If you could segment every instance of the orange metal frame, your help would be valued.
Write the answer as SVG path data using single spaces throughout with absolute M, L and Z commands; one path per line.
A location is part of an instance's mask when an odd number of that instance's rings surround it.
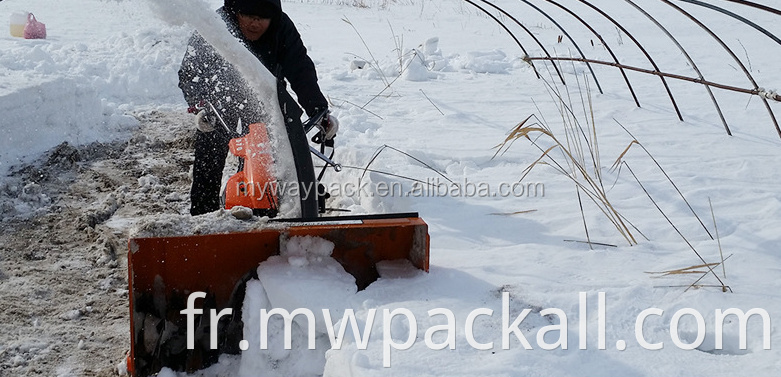
M 239 283 L 262 262 L 279 252 L 280 237 L 315 236 L 329 240 L 336 245 L 332 255 L 355 279 L 360 290 L 378 278 L 376 267 L 377 262 L 385 260 L 407 259 L 418 269 L 429 271 L 429 240 L 427 224 L 418 217 L 390 218 L 340 221 L 292 223 L 277 223 L 269 229 L 240 233 L 130 239 L 129 244 L 128 266 L 129 280 L 131 347 L 127 368 L 133 376 L 149 375 L 157 370 L 150 370 L 148 360 L 141 372 L 136 366 L 137 357 L 150 357 L 139 340 L 147 313 L 139 308 L 139 302 L 167 302 L 167 313 L 154 313 L 159 318 L 185 317 L 177 312 L 183 308 L 171 304 L 196 291 L 209 292 L 213 297 L 216 310 L 227 307 Z

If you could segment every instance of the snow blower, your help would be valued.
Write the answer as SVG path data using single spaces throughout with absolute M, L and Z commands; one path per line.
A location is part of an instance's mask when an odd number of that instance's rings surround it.
M 363 289 L 379 277 L 376 266 L 379 261 L 405 259 L 418 269 L 429 271 L 429 240 L 427 224 L 415 213 L 322 217 L 322 195 L 318 201 L 317 195 L 300 195 L 301 218 L 272 218 L 264 228 L 247 232 L 169 237 L 134 238 L 129 240 L 128 266 L 131 346 L 127 361 L 127 369 L 131 376 L 151 376 L 166 367 L 176 371 L 192 372 L 216 363 L 220 354 L 240 354 L 239 344 L 243 337 L 242 307 L 246 282 L 257 277 L 257 266 L 270 257 L 279 254 L 281 241 L 296 236 L 320 237 L 334 243 L 333 257 L 355 278 L 358 289 Z M 232 153 L 244 159 L 239 171 L 229 179 L 225 194 L 225 209 L 241 206 L 251 208 L 254 215 L 274 217 L 278 214 L 279 193 L 273 189 L 277 184 L 271 169 L 274 159 L 265 124 L 257 123 L 249 126 L 248 135 L 234 137 L 229 144 Z M 305 123 L 305 127 L 293 131 L 288 127 L 288 134 L 293 151 L 299 186 L 317 187 L 310 151 L 329 166 L 339 168 L 331 159 L 309 145 L 305 134 L 317 125 L 324 112 Z M 194 292 L 205 292 L 207 297 L 200 301 L 202 314 L 195 317 L 194 334 L 187 334 L 187 317 L 180 312 L 187 307 L 188 296 Z M 212 319 L 212 308 L 218 313 L 230 307 L 232 314 Z M 215 326 L 217 336 L 215 345 L 211 337 Z M 192 336 L 193 344 L 188 345 L 188 335 Z

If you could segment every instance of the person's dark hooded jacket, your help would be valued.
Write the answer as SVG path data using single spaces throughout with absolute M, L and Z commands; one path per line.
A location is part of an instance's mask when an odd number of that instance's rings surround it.
M 301 125 L 302 107 L 310 117 L 326 109 L 328 104 L 318 85 L 315 68 L 292 21 L 281 9 L 280 0 L 225 0 L 225 6 L 218 10 L 230 32 L 250 50 L 277 79 L 277 89 L 279 100 L 291 144 L 296 143 L 300 147 L 292 149 L 303 154 L 299 160 L 294 158 L 299 177 L 315 176 L 310 162 L 304 163 L 309 156 L 308 144 Z M 248 124 L 268 120 L 263 115 L 264 109 L 236 68 L 229 63 L 197 33 L 193 33 L 179 72 L 179 85 L 190 108 L 202 101 L 208 101 L 214 105 L 228 126 L 234 128 L 240 119 L 245 132 Z M 197 131 L 194 145 L 193 181 L 190 194 L 192 216 L 217 210 L 221 207 L 220 192 L 221 180 L 227 154 L 229 137 L 226 132 L 203 132 Z M 238 26 L 237 9 L 249 15 L 259 15 L 253 11 L 261 10 L 272 19 L 269 27 L 259 39 L 253 42 L 245 39 Z M 286 90 L 285 79 L 289 82 L 298 99 L 298 104 Z
M 217 10 L 226 23 L 229 31 L 247 47 L 279 81 L 278 94 L 286 120 L 295 119 L 297 124 L 302 114 L 300 109 L 285 90 L 284 79 L 288 81 L 307 115 L 312 116 L 318 112 L 327 108 L 328 104 L 318 85 L 316 71 L 298 32 L 290 18 L 282 11 L 279 0 L 225 0 L 225 6 Z M 236 69 L 221 56 L 197 33 L 193 33 L 179 73 L 179 86 L 182 90 L 186 101 L 192 107 L 202 100 L 208 100 L 218 108 L 229 125 L 235 125 L 239 118 L 246 124 L 261 120 L 262 108 Z M 261 4 L 274 10 L 270 26 L 260 39 L 252 42 L 244 38 L 238 26 L 237 11 L 244 4 Z

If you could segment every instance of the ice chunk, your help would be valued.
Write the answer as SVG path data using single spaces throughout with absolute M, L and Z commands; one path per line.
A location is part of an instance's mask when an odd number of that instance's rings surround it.
M 326 329 L 322 314 L 322 309 L 329 309 L 332 318 L 341 318 L 350 298 L 358 291 L 354 277 L 345 271 L 339 262 L 330 257 L 334 247 L 333 243 L 319 237 L 306 236 L 304 237 L 294 237 L 282 241 L 280 256 L 272 257 L 258 266 L 258 275 L 270 302 L 274 308 L 281 308 L 290 312 L 299 308 L 309 308 L 315 315 L 317 332 L 325 334 Z M 305 316 L 297 316 L 296 321 L 304 328 L 309 325 Z
M 355 280 L 337 261 L 330 257 L 335 244 L 321 238 L 306 236 L 281 240 L 281 251 L 279 256 L 275 256 L 260 264 L 258 271 L 259 280 L 248 281 L 243 311 L 245 349 L 242 353 L 239 376 L 255 376 L 261 374 L 269 376 L 322 376 L 325 361 L 325 352 L 331 347 L 321 309 L 328 309 L 333 317 L 341 318 L 350 298 L 357 292 Z M 269 317 L 266 331 L 261 331 L 261 310 L 268 311 L 279 308 L 291 313 L 297 309 L 309 309 L 314 315 L 315 323 L 310 323 L 305 315 L 297 315 L 289 326 L 293 346 L 286 350 L 284 341 L 286 326 L 283 316 L 277 315 Z M 309 349 L 308 326 L 315 326 L 315 349 Z M 261 337 L 267 338 L 267 349 L 261 349 Z

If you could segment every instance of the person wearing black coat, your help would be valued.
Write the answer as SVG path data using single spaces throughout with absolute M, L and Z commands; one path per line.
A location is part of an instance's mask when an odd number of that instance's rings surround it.
M 280 0 L 225 0 L 224 6 L 217 11 L 224 20 L 229 31 L 249 49 L 278 80 L 278 97 L 287 127 L 301 127 L 302 107 L 309 117 L 328 109 L 328 103 L 318 85 L 315 67 L 293 22 L 282 10 Z M 211 103 L 230 127 L 242 124 L 246 133 L 246 125 L 261 121 L 264 116 L 262 107 L 238 71 L 196 32 L 191 38 L 179 71 L 179 85 L 190 108 L 194 109 L 206 102 Z M 192 216 L 215 211 L 221 207 L 219 191 L 228 150 L 229 137 L 224 132 L 214 132 L 216 118 L 201 110 L 196 117 L 195 159 L 193 169 L 193 181 L 190 194 Z M 339 124 L 334 117 L 329 115 L 324 120 L 326 139 L 334 137 Z M 286 89 L 285 79 L 289 82 L 298 99 L 298 105 Z

